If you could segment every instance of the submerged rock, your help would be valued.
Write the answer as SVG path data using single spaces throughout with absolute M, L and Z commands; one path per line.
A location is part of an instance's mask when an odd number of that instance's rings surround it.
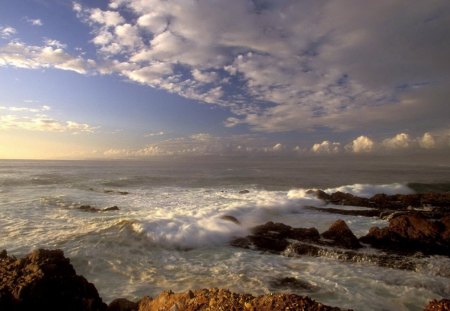
M 240 225 L 241 224 L 237 218 L 233 216 L 229 215 L 224 215 L 219 218 L 227 221 L 229 221 L 238 225 Z
M 120 209 L 116 206 L 109 207 L 102 209 L 93 207 L 89 205 L 82 205 L 77 208 L 78 209 L 82 211 L 89 212 L 99 212 L 112 211 L 116 211 Z
M 283 277 L 285 278 L 280 278 L 274 279 L 269 282 L 269 286 L 274 289 L 281 289 L 300 290 L 304 290 L 312 292 L 316 291 L 318 288 L 308 282 L 300 280 L 294 277 Z
M 40 249 L 33 252 L 21 259 L 17 259 L 13 257 L 5 257 L 0 260 L 0 278 L 2 281 L 0 285 L 0 310 L 54 310 L 83 311 L 106 310 L 106 306 L 102 301 L 94 285 L 88 282 L 84 277 L 77 275 L 69 259 L 65 258 L 62 250 L 46 250 Z
M 247 194 L 251 192 L 248 190 L 242 190 L 238 192 L 240 193 L 238 194 Z

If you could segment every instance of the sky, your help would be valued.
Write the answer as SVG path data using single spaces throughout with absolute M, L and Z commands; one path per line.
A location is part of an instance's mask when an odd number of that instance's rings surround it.
M 449 152 L 450 147 L 450 2 L 446 0 L 383 0 L 371 1 L 349 0 L 146 0 L 26 0 L 14 1 L 0 0 L 0 159 L 140 159 L 176 156 L 231 156 L 280 155 L 297 157 L 320 155 L 352 155 Z

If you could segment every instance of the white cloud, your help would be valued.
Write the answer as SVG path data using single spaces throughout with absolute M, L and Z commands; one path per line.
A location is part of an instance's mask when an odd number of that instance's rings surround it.
M 91 60 L 85 60 L 80 57 L 73 56 L 65 52 L 63 48 L 57 47 L 55 45 L 57 41 L 50 41 L 50 44 L 43 46 L 30 46 L 18 41 L 10 42 L 4 46 L 0 47 L 0 66 L 9 66 L 21 68 L 35 69 L 46 68 L 55 68 L 63 70 L 67 70 L 76 72 L 80 74 L 86 74 L 95 66 L 95 62 Z
M 441 115 L 438 110 L 446 107 L 448 80 L 445 75 L 450 70 L 447 57 L 450 52 L 450 46 L 439 38 L 444 37 L 450 24 L 447 17 L 438 14 L 450 5 L 444 0 L 427 2 L 400 0 L 394 2 L 382 0 L 367 4 L 353 0 L 343 0 L 331 2 L 309 2 L 290 0 L 267 3 L 232 0 L 224 2 L 116 0 L 110 2 L 108 10 L 86 9 L 75 3 L 74 10 L 93 27 L 93 42 L 106 57 L 127 66 L 116 65 L 110 70 L 135 81 L 172 92 L 188 98 L 227 107 L 234 115 L 224 123 L 229 127 L 244 123 L 256 130 L 270 132 L 324 128 L 342 131 L 370 126 L 380 127 L 415 120 L 426 112 L 428 118 Z M 149 69 L 157 62 L 171 69 L 162 72 Z M 441 92 L 435 89 L 443 82 Z M 424 104 L 432 101 L 435 105 Z
M 144 137 L 149 137 L 162 136 L 166 134 L 164 131 L 161 131 L 157 132 L 153 132 L 145 134 Z
M 389 150 L 393 150 L 404 149 L 410 147 L 413 142 L 409 135 L 405 133 L 400 133 L 391 138 L 386 139 L 382 141 L 382 145 L 387 149 Z
M 311 149 L 312 152 L 320 154 L 331 154 L 338 153 L 340 150 L 340 145 L 342 145 L 338 142 L 331 142 L 327 140 L 323 141 L 324 142 L 314 144 L 312 148 Z
M 27 116 L 9 115 L 0 115 L 0 130 L 26 130 L 30 131 L 51 132 L 69 132 L 74 134 L 83 133 L 93 133 L 98 128 L 83 123 L 79 123 L 72 121 L 59 121 L 45 115 L 36 115 L 31 117 Z
M 51 110 L 51 107 L 44 105 L 39 107 L 26 107 L 4 106 L 0 106 L 0 112 L 5 111 L 9 114 L 0 114 L 0 130 L 23 130 L 45 132 L 66 132 L 74 134 L 83 133 L 94 133 L 98 128 L 85 123 L 81 123 L 73 121 L 63 121 L 57 120 L 52 117 L 45 114 L 47 112 Z
M 9 38 L 13 35 L 17 33 L 17 30 L 15 28 L 8 26 L 0 26 L 0 38 L 5 39 Z
M 26 17 L 25 16 L 25 21 L 30 24 L 34 26 L 43 26 L 43 21 L 42 23 L 41 19 L 34 19 Z
M 419 139 L 419 143 L 420 147 L 427 149 L 432 149 L 436 147 L 436 141 L 432 134 L 428 132 L 427 132 Z
M 374 146 L 374 142 L 369 137 L 365 136 L 359 136 L 359 137 L 352 141 L 352 142 L 348 147 L 350 148 L 347 148 L 355 153 L 364 153 L 373 151 Z

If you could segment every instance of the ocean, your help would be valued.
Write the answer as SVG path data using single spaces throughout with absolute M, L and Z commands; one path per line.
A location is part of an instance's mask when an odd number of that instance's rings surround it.
M 353 263 L 340 261 L 332 256 L 316 257 L 291 257 L 232 247 L 228 244 L 231 239 L 248 235 L 250 227 L 270 221 L 281 222 L 294 227 L 315 227 L 322 233 L 337 219 L 343 219 L 358 237 L 365 235 L 371 226 L 386 226 L 388 221 L 370 217 L 336 215 L 304 208 L 308 206 L 322 207 L 324 203 L 307 193 L 307 189 L 322 189 L 328 192 L 343 191 L 367 197 L 377 193 L 413 193 L 417 191 L 450 191 L 450 159 L 446 156 L 429 158 L 422 156 L 398 157 L 325 157 L 288 159 L 280 158 L 177 158 L 142 161 L 48 161 L 0 160 L 0 249 L 6 249 L 10 255 L 21 256 L 37 248 L 61 248 L 77 270 L 96 286 L 102 298 L 107 302 L 119 297 L 135 300 L 145 295 L 154 296 L 164 290 L 183 291 L 202 288 L 217 287 L 258 295 L 274 292 L 290 292 L 311 297 L 325 304 L 357 310 L 421 310 L 430 299 L 450 298 L 450 259 L 442 256 L 418 258 L 421 263 L 415 272 L 377 266 L 369 261 Z M 293 277 L 310 285 L 298 288 L 281 288 L 274 285 L 275 281 L 287 277 Z M 118 210 L 92 212 L 85 206 L 101 209 L 117 206 Z M 239 219 L 239 224 L 220 218 L 226 215 Z

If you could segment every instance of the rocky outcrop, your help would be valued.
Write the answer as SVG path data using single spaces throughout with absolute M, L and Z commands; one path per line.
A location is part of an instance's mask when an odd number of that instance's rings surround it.
M 292 294 L 271 294 L 255 297 L 248 294 L 239 294 L 223 289 L 201 289 L 203 290 L 190 291 L 183 293 L 175 293 L 167 291 L 154 298 L 144 297 L 139 304 L 139 311 L 176 310 L 192 311 L 197 310 L 213 311 L 226 310 L 270 311 L 275 310 L 295 310 L 326 311 L 336 311 L 341 309 L 324 305 L 315 301 L 308 297 L 304 297 Z
M 450 299 L 444 299 L 440 300 L 433 300 L 428 303 L 424 310 L 425 311 L 449 311 L 450 309 Z
M 442 193 L 437 193 L 431 192 L 405 195 L 399 194 L 393 195 L 377 194 L 369 198 L 366 198 L 355 196 L 349 193 L 337 192 L 330 194 L 318 189 L 315 193 L 318 198 L 328 203 L 336 205 L 358 206 L 363 207 L 369 207 L 381 209 L 401 210 L 406 209 L 409 207 L 417 207 L 417 208 L 430 206 L 435 207 L 450 207 L 450 192 Z
M 419 214 L 407 214 L 395 217 L 390 220 L 389 226 L 384 228 L 372 227 L 367 235 L 360 238 L 361 242 L 369 244 L 376 248 L 400 252 L 408 253 L 420 251 L 426 254 L 437 254 L 450 256 L 450 243 L 449 236 L 450 226 L 449 215 L 441 220 L 430 220 Z
M 343 220 L 338 220 L 331 225 L 329 229 L 321 234 L 322 237 L 332 240 L 333 242 L 332 244 L 335 246 L 341 247 L 349 249 L 357 249 L 362 247 L 357 238 L 356 237 Z
M 7 256 L 6 252 L 2 252 L 0 260 L 0 278 L 2 281 L 0 285 L 0 310 L 49 310 L 88 311 L 99 311 L 106 310 L 106 306 L 102 301 L 94 285 L 88 282 L 84 277 L 77 275 L 69 259 L 65 258 L 62 250 L 44 250 L 40 249 L 33 252 L 21 259 L 17 259 Z

